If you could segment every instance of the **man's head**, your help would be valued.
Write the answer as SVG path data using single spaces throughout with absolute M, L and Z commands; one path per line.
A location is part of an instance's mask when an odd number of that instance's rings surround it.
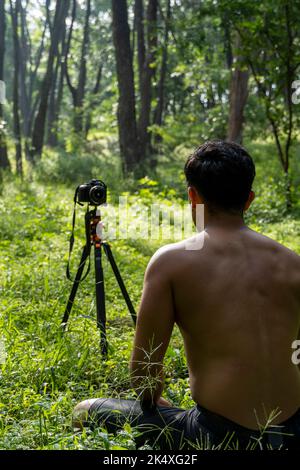
M 184 167 L 187 182 L 189 187 L 189 196 L 192 204 L 199 203 L 204 203 L 210 212 L 224 212 L 240 214 L 247 210 L 254 198 L 254 194 L 252 190 L 252 185 L 255 175 L 255 167 L 252 159 L 245 149 L 236 143 L 217 140 L 206 142 L 197 149 L 188 159 Z

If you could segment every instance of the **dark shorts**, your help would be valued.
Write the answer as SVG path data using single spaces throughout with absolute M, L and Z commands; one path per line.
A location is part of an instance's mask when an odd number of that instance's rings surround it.
M 265 450 L 270 449 L 300 449 L 300 409 L 291 417 L 278 425 L 271 426 L 262 431 L 256 431 L 243 427 L 224 417 L 210 411 L 199 405 L 187 410 L 175 407 L 159 406 L 153 408 L 141 407 L 140 402 L 133 400 L 107 399 L 98 399 L 92 405 L 89 411 L 89 425 L 93 427 L 98 426 L 104 426 L 109 433 L 115 433 L 123 428 L 125 423 L 129 423 L 134 429 L 136 446 L 140 447 L 147 443 L 157 450 L 220 449 Z

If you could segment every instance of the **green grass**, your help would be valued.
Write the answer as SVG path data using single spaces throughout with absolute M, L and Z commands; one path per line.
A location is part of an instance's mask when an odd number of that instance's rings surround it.
M 108 324 L 109 359 L 103 363 L 99 350 L 99 335 L 95 321 L 94 269 L 80 286 L 69 324 L 68 333 L 61 334 L 60 323 L 71 286 L 65 276 L 71 220 L 72 200 L 75 183 L 44 183 L 39 178 L 28 183 L 9 178 L 4 184 L 0 207 L 0 319 L 1 335 L 5 343 L 7 358 L 1 367 L 0 406 L 0 449 L 134 449 L 132 430 L 128 427 L 115 437 L 107 434 L 104 429 L 74 433 L 71 426 L 72 409 L 78 401 L 91 397 L 118 397 L 129 398 L 133 396 L 129 383 L 128 365 L 134 333 L 130 318 L 107 261 L 104 262 Z M 300 253 L 300 242 L 299 238 L 300 220 L 297 204 L 292 215 L 285 214 L 284 201 L 280 193 L 280 180 L 276 163 L 268 164 L 268 175 L 265 171 L 268 145 L 252 145 L 258 166 L 257 201 L 249 217 L 250 226 L 260 230 Z M 158 246 L 159 242 L 146 243 L 139 240 L 117 240 L 112 243 L 113 250 L 133 302 L 137 308 L 142 287 L 144 271 L 151 255 Z M 189 392 L 186 366 L 179 332 L 175 330 L 166 358 L 166 397 L 176 405 L 187 407 L 193 404 Z M 159 185 L 147 189 L 145 182 L 140 183 L 137 191 L 130 190 L 130 201 L 140 200 L 146 204 L 169 197 L 179 200 L 169 188 L 178 189 L 179 196 L 184 198 L 184 187 L 180 173 L 183 157 L 176 161 L 166 158 L 163 166 L 159 170 L 161 180 Z M 77 237 L 72 267 L 74 273 L 83 240 L 83 210 L 79 209 Z M 115 190 L 111 195 L 112 202 L 116 199 Z

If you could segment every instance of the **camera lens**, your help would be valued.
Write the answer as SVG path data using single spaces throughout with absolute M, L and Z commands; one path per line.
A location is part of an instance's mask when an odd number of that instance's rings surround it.
M 93 186 L 90 190 L 89 196 L 90 198 L 90 202 L 95 205 L 99 205 L 104 203 L 106 198 L 106 194 L 105 189 L 98 185 L 97 186 Z

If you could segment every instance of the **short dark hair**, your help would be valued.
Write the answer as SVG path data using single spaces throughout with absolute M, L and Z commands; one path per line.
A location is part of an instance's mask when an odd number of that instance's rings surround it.
M 189 156 L 184 169 L 187 182 L 189 185 L 195 187 L 199 194 L 203 197 L 209 208 L 215 210 L 238 211 L 242 211 L 250 193 L 255 175 L 255 166 L 251 157 L 245 149 L 237 143 L 218 140 L 206 142 L 197 149 L 193 154 Z

